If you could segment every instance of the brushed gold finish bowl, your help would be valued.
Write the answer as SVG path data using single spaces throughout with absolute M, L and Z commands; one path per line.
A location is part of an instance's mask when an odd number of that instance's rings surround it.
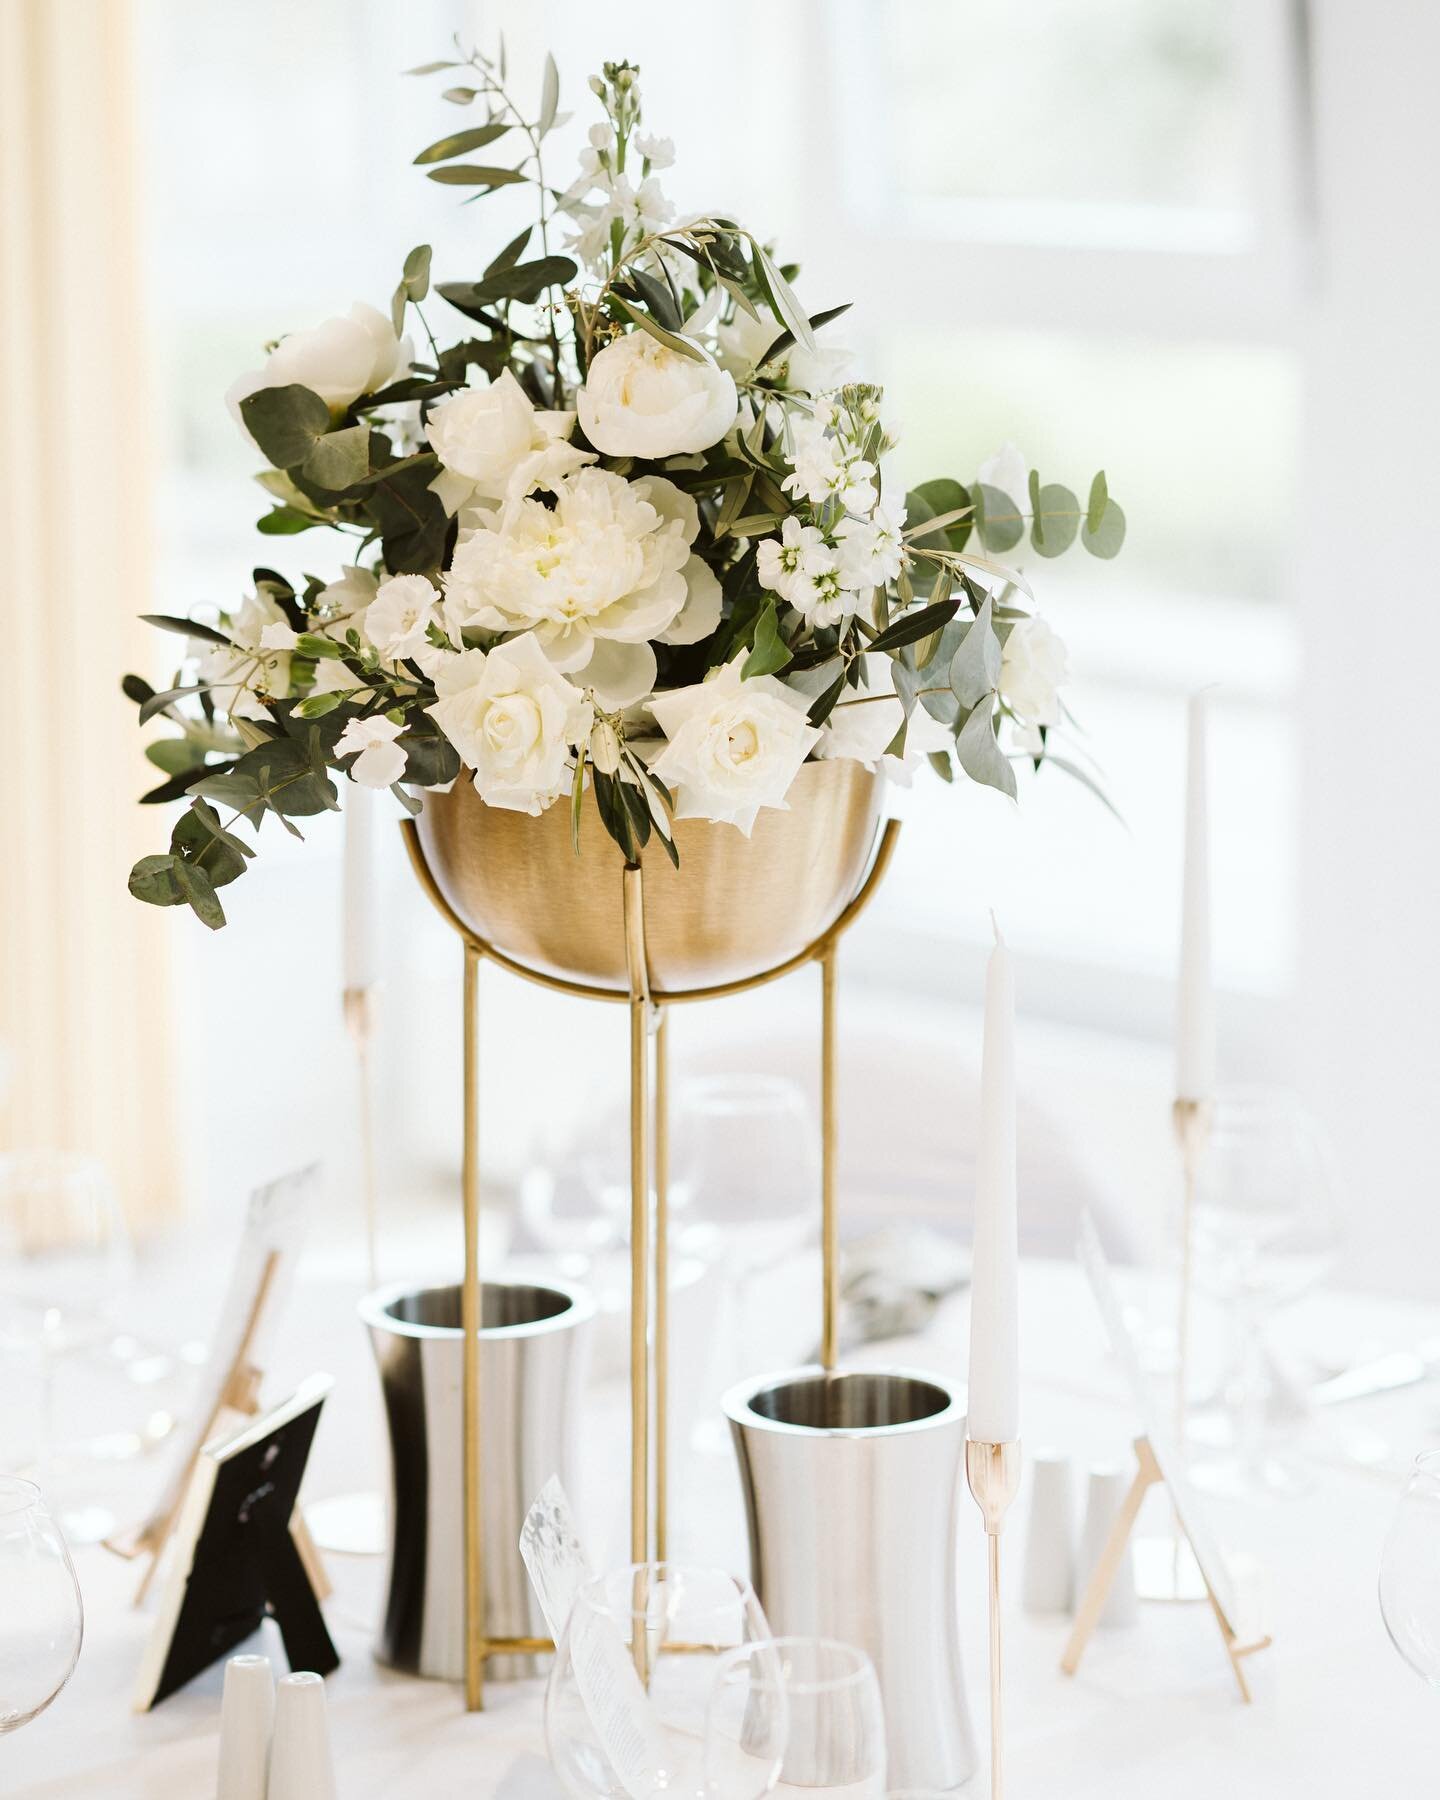
M 854 761 L 837 759 L 803 764 L 788 794 L 788 809 L 761 808 L 749 839 L 732 825 L 685 819 L 674 824 L 679 870 L 653 841 L 644 854 L 644 915 L 651 987 L 668 997 L 760 977 L 800 954 L 831 927 L 862 884 L 874 848 L 881 811 L 882 777 Z M 442 899 L 469 933 L 531 973 L 621 993 L 627 992 L 621 853 L 586 800 L 578 858 L 572 846 L 569 804 L 557 803 L 538 817 L 485 805 L 463 775 L 448 794 L 427 794 L 416 827 L 421 852 Z

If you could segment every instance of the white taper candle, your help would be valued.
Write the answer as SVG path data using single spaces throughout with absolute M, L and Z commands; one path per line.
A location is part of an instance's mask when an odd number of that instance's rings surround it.
M 1010 954 L 998 928 L 987 969 L 976 1188 L 967 1433 L 973 1441 L 1008 1444 L 1018 1438 L 1018 1353 L 1016 1131 L 1013 977 Z
M 344 829 L 343 932 L 343 984 L 345 991 L 367 990 L 375 980 L 375 883 L 373 851 L 375 792 L 355 782 L 346 782 L 343 798 Z
M 1184 875 L 1182 900 L 1181 945 L 1176 1018 L 1176 1098 L 1202 1102 L 1212 1097 L 1215 1083 L 1216 1037 L 1211 967 L 1211 932 L 1207 774 L 1207 711 L 1204 693 L 1193 695 L 1189 702 Z

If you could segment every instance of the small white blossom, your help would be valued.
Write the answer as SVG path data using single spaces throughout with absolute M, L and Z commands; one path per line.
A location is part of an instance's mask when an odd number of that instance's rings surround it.
M 289 652 L 294 650 L 298 641 L 297 633 L 284 620 L 266 624 L 260 635 L 259 644 L 261 649 Z
M 590 147 L 597 152 L 606 151 L 610 148 L 612 141 L 612 130 L 607 122 L 599 122 L 590 126 L 587 136 Z
M 675 147 L 671 138 L 646 134 L 637 134 L 634 143 L 634 147 L 652 170 L 663 170 L 673 165 L 675 158 Z
M 766 539 L 757 546 L 757 572 L 763 584 L 794 606 L 802 607 L 802 596 L 808 595 L 813 579 L 836 571 L 838 565 L 836 557 L 818 528 L 803 525 L 795 515 L 785 518 L 780 539 Z
M 901 533 L 906 518 L 903 506 L 894 516 L 882 505 L 868 518 L 845 518 L 834 528 L 839 550 L 841 578 L 846 588 L 859 589 L 881 586 L 898 577 L 905 561 Z
M 335 744 L 335 756 L 340 757 L 357 753 L 349 774 L 362 785 L 376 789 L 388 788 L 403 776 L 407 755 L 396 741 L 405 728 L 382 715 L 367 718 L 350 720 Z
M 394 662 L 413 657 L 428 646 L 428 626 L 437 619 L 441 595 L 424 576 L 411 574 L 393 578 L 381 584 L 365 615 L 364 636 L 382 657 Z

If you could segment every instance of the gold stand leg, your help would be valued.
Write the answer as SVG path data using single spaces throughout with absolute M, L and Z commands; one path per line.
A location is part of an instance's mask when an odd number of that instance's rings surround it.
M 822 987 L 821 1122 L 822 1137 L 822 1254 L 823 1278 L 821 1361 L 827 1371 L 835 1368 L 838 1360 L 839 1246 L 836 1183 L 837 1137 L 836 1080 L 836 950 L 832 940 L 820 956 Z
M 643 908 L 642 869 L 637 865 L 624 868 L 623 907 L 630 989 L 631 1285 L 631 1561 L 638 1564 L 649 1560 L 649 1204 L 648 1014 L 650 1005 Z
M 464 1220 L 464 1272 L 462 1290 L 462 1324 L 465 1336 L 463 1363 L 463 1454 L 466 1707 L 471 1711 L 483 1709 L 483 1668 L 485 1655 L 481 1387 L 481 1351 L 482 1295 L 479 1264 L 479 1157 L 478 998 L 480 955 L 468 942 L 465 948 L 463 992 L 463 1146 L 462 1189 Z
M 655 1136 L 654 1347 L 655 1469 L 654 1539 L 656 1560 L 663 1562 L 668 1558 L 668 1435 L 669 1409 L 668 1358 L 669 1343 L 668 1214 L 669 1159 L 669 1129 L 668 1012 L 661 1011 L 655 1038 Z

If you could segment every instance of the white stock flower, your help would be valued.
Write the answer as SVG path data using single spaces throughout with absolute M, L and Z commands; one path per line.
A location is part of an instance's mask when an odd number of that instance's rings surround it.
M 393 662 L 412 658 L 429 647 L 426 628 L 438 619 L 440 594 L 424 576 L 412 574 L 392 578 L 382 583 L 365 613 L 363 629 L 365 638 L 382 657 Z
M 760 806 L 786 807 L 785 796 L 797 772 L 821 734 L 807 722 L 807 699 L 770 675 L 741 679 L 739 656 L 700 684 L 655 695 L 649 705 L 668 742 L 650 764 L 655 774 L 676 792 L 676 818 L 698 817 L 735 824 L 748 837 Z
M 199 681 L 211 686 L 213 703 L 232 718 L 263 720 L 270 717 L 261 700 L 284 698 L 290 694 L 290 648 L 275 640 L 278 627 L 290 632 L 288 619 L 271 595 L 263 590 L 246 597 L 227 629 L 231 642 L 228 646 L 206 644 L 198 660 Z M 265 644 L 266 633 L 270 634 L 273 642 Z
M 902 505 L 894 515 L 881 504 L 869 518 L 845 518 L 834 528 L 838 544 L 841 579 L 845 587 L 859 589 L 880 586 L 899 577 L 904 561 L 902 534 L 906 512 Z
M 607 345 L 593 359 L 577 401 L 581 425 L 588 440 L 607 456 L 633 456 L 648 460 L 705 450 L 719 441 L 734 422 L 738 406 L 734 379 L 702 352 L 700 360 L 675 352 L 638 328 Z
M 435 408 L 426 422 L 429 442 L 444 468 L 432 486 L 451 513 L 476 496 L 492 499 L 518 498 L 539 484 L 548 486 L 595 457 L 566 442 L 575 420 L 574 412 L 537 409 L 508 368 L 495 382 L 458 391 Z
M 554 509 L 525 498 L 482 518 L 475 529 L 462 535 L 444 580 L 447 618 L 453 629 L 532 630 L 555 666 L 593 688 L 602 706 L 613 709 L 643 698 L 655 681 L 656 665 L 651 644 L 679 622 L 695 587 L 696 604 L 703 615 L 712 596 L 689 549 L 700 529 L 697 504 L 668 480 L 651 476 L 632 481 L 606 470 L 586 467 L 557 484 Z
M 634 148 L 653 170 L 662 170 L 671 166 L 675 159 L 675 147 L 671 138 L 646 134 L 637 134 L 634 141 Z
M 838 562 L 820 530 L 803 524 L 792 514 L 784 520 L 780 539 L 764 539 L 757 545 L 757 572 L 762 583 L 792 605 L 801 606 L 801 595 L 807 592 L 808 578 L 835 571 Z
M 554 668 L 532 632 L 485 651 L 469 650 L 446 660 L 435 676 L 437 701 L 427 709 L 473 773 L 475 790 L 490 805 L 537 815 L 571 785 L 571 747 L 586 741 L 591 729 L 592 709 L 579 691 Z
M 1014 624 L 1003 646 L 999 693 L 1020 717 L 1033 726 L 1055 726 L 1060 720 L 1058 689 L 1068 677 L 1068 656 L 1064 643 L 1044 619 L 1031 617 Z
M 361 785 L 376 789 L 388 788 L 403 776 L 407 758 L 404 750 L 396 741 L 405 728 L 382 715 L 350 720 L 336 742 L 334 752 L 337 757 L 358 753 L 350 769 L 351 777 Z
M 261 369 L 249 371 L 237 378 L 226 395 L 227 404 L 240 427 L 245 429 L 239 402 L 263 388 L 301 385 L 313 391 L 335 412 L 343 412 L 357 397 L 378 391 L 409 368 L 412 352 L 408 341 L 398 338 L 388 318 L 364 302 L 356 302 L 347 316 L 333 318 L 311 330 L 295 332 L 280 340 Z
M 1008 496 L 1019 512 L 1024 513 L 1029 506 L 1028 461 L 1013 443 L 1006 442 L 996 453 L 982 463 L 977 473 L 977 482 L 994 488 Z
M 848 451 L 838 437 L 827 434 L 822 421 L 803 419 L 793 425 L 793 471 L 781 484 L 786 492 L 801 495 L 816 506 L 837 499 L 846 511 L 867 514 L 876 503 L 875 466 Z

